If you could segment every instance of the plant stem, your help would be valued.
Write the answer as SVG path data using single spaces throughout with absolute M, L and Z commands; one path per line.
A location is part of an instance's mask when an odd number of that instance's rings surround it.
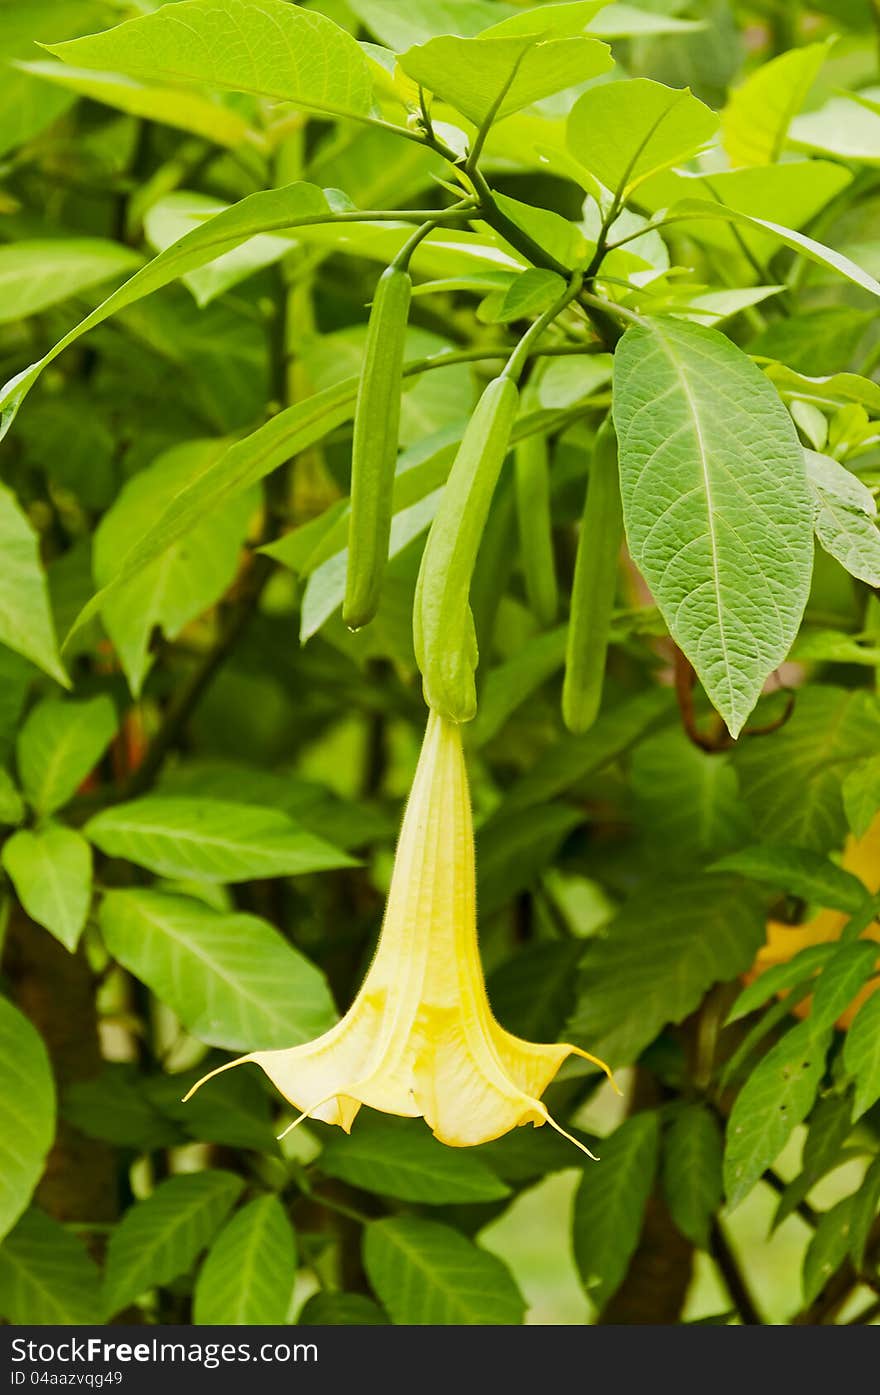
M 710 1253 L 720 1272 L 743 1325 L 763 1325 L 763 1320 L 758 1310 L 747 1283 L 720 1221 L 716 1218 L 712 1224 L 710 1236 Z

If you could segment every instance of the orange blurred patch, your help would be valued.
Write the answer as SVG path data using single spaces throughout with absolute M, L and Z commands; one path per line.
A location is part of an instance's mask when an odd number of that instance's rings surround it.
M 767 939 L 747 977 L 749 982 L 771 966 L 787 962 L 802 948 L 837 940 L 849 919 L 845 912 L 822 910 L 805 924 L 795 927 L 771 920 L 767 922 Z M 843 851 L 842 866 L 860 879 L 869 892 L 876 893 L 880 888 L 880 814 L 861 839 L 848 838 Z M 875 983 L 864 986 L 848 1009 L 838 1021 L 838 1027 L 847 1028 L 862 1004 L 880 985 Z M 880 942 L 880 927 L 875 923 L 864 933 L 864 937 Z M 811 999 L 805 999 L 794 1010 L 799 1017 L 807 1016 Z

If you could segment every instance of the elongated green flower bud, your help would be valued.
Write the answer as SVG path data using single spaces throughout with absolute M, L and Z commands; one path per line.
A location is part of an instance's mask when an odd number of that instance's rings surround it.
M 498 477 L 505 457 L 519 404 L 519 391 L 510 377 L 502 375 L 486 387 L 468 424 L 441 497 L 441 501 L 425 547 L 416 592 L 414 610 L 414 647 L 423 679 L 424 697 L 430 707 L 454 722 L 470 721 L 476 713 L 475 669 L 479 660 L 468 598 L 475 561 Z
M 547 628 L 556 620 L 558 606 L 558 591 L 553 548 L 550 503 L 549 456 L 546 436 L 536 434 L 525 438 L 517 445 L 515 454 L 517 515 L 521 555 L 527 597 L 530 608 L 542 627 Z
M 600 708 L 620 546 L 623 531 L 616 438 L 609 416 L 596 436 L 578 545 L 572 594 L 562 701 L 563 718 L 570 731 L 581 734 L 593 724 Z
M 356 406 L 353 441 L 350 514 L 346 584 L 342 614 L 345 622 L 352 630 L 366 625 L 377 611 L 388 550 L 392 511 L 392 493 L 397 454 L 404 351 L 412 281 L 407 270 L 393 265 L 384 272 L 378 284 L 369 319 L 365 357 Z

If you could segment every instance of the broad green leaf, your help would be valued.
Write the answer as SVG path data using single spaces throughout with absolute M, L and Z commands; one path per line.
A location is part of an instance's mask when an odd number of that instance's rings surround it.
M 228 448 L 212 465 L 185 484 L 126 554 L 112 578 L 83 608 L 66 642 L 96 614 L 104 611 L 119 589 L 135 579 L 203 520 L 205 514 L 233 501 L 286 460 L 328 434 L 353 414 L 358 381 L 347 379 L 343 383 L 320 392 L 283 411 L 247 437 Z
M 132 1205 L 112 1233 L 108 1247 L 103 1289 L 103 1304 L 108 1318 L 151 1289 L 166 1284 L 189 1269 L 197 1256 L 210 1242 L 236 1201 L 244 1185 L 241 1179 L 228 1172 L 217 1170 L 207 1170 L 199 1173 L 173 1177 L 161 1182 L 147 1198 Z
M 855 876 L 827 858 L 808 849 L 776 845 L 756 844 L 724 857 L 714 865 L 714 870 L 731 872 L 774 887 L 818 905 L 852 913 L 858 910 L 864 901 L 866 893 L 864 884 Z
M 24 802 L 9 772 L 4 768 L 0 766 L 0 826 L 16 826 L 24 819 Z
M 694 666 L 710 698 L 736 737 L 757 700 L 765 679 L 787 655 L 798 628 L 808 593 L 813 560 L 812 511 L 801 448 L 792 421 L 770 384 L 742 352 L 717 331 L 670 319 L 629 328 L 618 346 L 614 366 L 614 419 L 618 437 L 624 517 L 630 550 L 676 640 Z M 725 401 L 725 412 L 717 412 L 719 397 Z
M 37 41 L 65 38 L 95 29 L 107 21 L 107 9 L 102 0 L 28 0 L 26 5 L 6 1 L 0 8 L 0 63 L 3 67 L 0 85 L 0 155 L 25 142 L 46 128 L 74 102 L 73 95 L 59 89 L 54 91 L 14 66 L 17 60 L 35 58 L 39 53 Z
M 363 1110 L 348 1137 L 334 1130 L 328 1137 L 316 1164 L 322 1173 L 366 1190 L 405 1201 L 435 1204 L 474 1203 L 498 1200 L 510 1194 L 510 1190 L 471 1149 L 451 1149 L 434 1138 L 422 1120 L 406 1120 Z
M 71 686 L 59 657 L 44 575 L 40 563 L 37 537 L 11 491 L 0 486 L 0 643 L 29 659 L 65 687 Z
M 796 1126 L 805 1118 L 812 1106 L 824 1072 L 826 1054 L 831 1041 L 831 1029 L 817 1036 L 808 1020 L 788 1030 L 753 1070 L 737 1096 L 728 1124 L 724 1166 L 725 1190 L 729 1206 L 736 1206 L 749 1194 L 766 1169 L 773 1164 Z
M 508 815 L 502 806 L 497 817 L 480 830 L 477 841 L 478 898 L 482 914 L 489 915 L 511 901 L 517 894 L 533 884 L 555 856 L 564 839 L 583 819 L 582 812 L 568 805 L 550 804 L 546 808 L 516 811 Z
M 833 96 L 820 109 L 798 116 L 791 124 L 788 143 L 800 149 L 812 151 L 871 167 L 880 164 L 880 115 L 873 103 L 866 102 L 863 94 L 848 93 L 840 96 Z
M 140 1152 L 177 1145 L 184 1141 L 184 1131 L 161 1114 L 151 1101 L 137 1067 L 131 1063 L 106 1062 L 100 1075 L 85 1080 L 73 1082 L 64 1090 L 61 1102 L 61 1115 L 80 1132 L 87 1136 Z M 180 1084 L 179 1077 L 164 1077 L 176 1087 Z
M 722 1169 L 723 1142 L 721 1132 L 714 1115 L 702 1105 L 688 1105 L 675 1114 L 663 1144 L 663 1177 L 664 1193 L 674 1222 L 683 1235 L 704 1251 L 709 1249 L 711 1222 L 722 1201 L 723 1192 Z
M 402 7 L 397 0 L 351 0 L 350 7 L 380 42 L 399 52 L 439 35 L 475 36 L 498 21 L 499 16 L 514 13 L 512 6 L 493 0 L 414 0 Z
M 801 986 L 826 965 L 836 952 L 838 946 L 834 943 L 807 946 L 785 962 L 771 966 L 762 973 L 739 994 L 726 1018 L 726 1025 L 736 1022 L 762 1006 L 777 994 L 781 994 Z M 792 926 L 792 935 L 798 934 L 798 927 Z
M 581 736 L 566 735 L 553 743 L 509 789 L 504 800 L 504 814 L 519 809 L 528 809 L 551 800 L 619 757 L 649 731 L 667 722 L 673 713 L 668 694 L 660 690 L 649 690 L 636 696 L 612 703 L 587 733 Z
M 194 1289 L 193 1322 L 198 1325 L 281 1325 L 287 1321 L 296 1273 L 296 1253 L 294 1233 L 283 1206 L 276 1195 L 259 1196 L 236 1213 L 215 1239 L 199 1272 Z
M 48 1055 L 42 1038 L 26 1017 L 8 1001 L 0 998 L 0 1236 L 5 1235 L 23 1213 L 40 1178 L 55 1132 L 55 1089 Z
M 766 374 L 786 398 L 801 400 L 822 408 L 836 408 L 849 406 L 854 403 L 863 406 L 874 415 L 880 414 L 880 385 L 861 375 L 850 373 L 837 373 L 820 377 L 810 377 L 799 373 L 783 364 L 769 363 L 762 365 Z
M 605 4 L 587 27 L 589 32 L 605 38 L 646 38 L 650 36 L 683 35 L 706 28 L 706 21 L 681 19 L 672 15 L 623 3 Z
M 564 661 L 566 644 L 566 626 L 561 626 L 551 631 L 531 637 L 521 647 L 513 657 L 489 671 L 482 690 L 477 716 L 471 728 L 471 734 L 478 745 L 482 745 L 497 735 L 512 714 L 550 677 L 561 669 Z
M 880 996 L 875 991 L 861 1006 L 847 1032 L 844 1045 L 843 1060 L 847 1071 L 855 1080 L 856 1087 L 853 1115 L 857 1120 L 880 1099 Z
M 850 829 L 856 838 L 862 838 L 867 832 L 880 806 L 880 756 L 875 756 L 857 765 L 844 779 L 842 787 L 842 797 Z
M 169 639 L 175 639 L 186 626 L 225 593 L 235 576 L 257 498 L 235 496 L 219 506 L 130 580 L 112 589 L 101 611 L 101 619 L 118 653 L 134 697 L 139 695 L 152 662 L 150 645 L 157 626 Z M 201 478 L 223 455 L 230 444 L 220 438 L 186 442 L 163 453 L 152 465 L 129 480 L 109 510 L 103 516 L 93 538 L 93 570 L 98 586 L 110 585 L 134 545 L 168 511 L 193 480 Z
M 853 1196 L 846 1196 L 839 1201 L 821 1216 L 807 1248 L 803 1268 L 803 1295 L 805 1304 L 810 1304 L 818 1297 L 825 1285 L 846 1258 L 849 1246 L 853 1203 Z
M 178 278 L 261 233 L 293 228 L 303 223 L 324 221 L 333 216 L 324 193 L 312 184 L 296 183 L 281 189 L 262 191 L 249 196 L 195 229 L 143 267 L 68 332 L 39 360 L 8 381 L 0 391 L 0 439 L 6 434 L 25 396 L 46 367 L 81 336 L 113 315 Z
M 194 1070 L 180 1074 L 154 1076 L 143 1083 L 144 1095 L 168 1119 L 194 1139 L 240 1149 L 252 1149 L 273 1155 L 278 1154 L 277 1128 L 274 1124 L 269 1096 L 254 1072 L 231 1071 L 212 1081 L 212 1089 L 200 1091 L 185 1103 L 183 1096 L 214 1062 L 210 1057 Z M 223 1058 L 217 1057 L 216 1063 L 221 1065 Z
M 876 1157 L 868 1169 L 861 1185 L 852 1198 L 852 1204 L 849 1250 L 852 1261 L 857 1270 L 861 1270 L 863 1263 L 866 1244 L 880 1204 L 880 1157 Z
M 746 742 L 734 753 L 742 794 L 753 813 L 757 835 L 767 843 L 792 845 L 824 852 L 840 847 L 846 828 L 840 785 L 847 774 L 876 752 L 880 743 L 880 711 L 875 697 L 866 691 L 838 689 L 830 686 L 814 685 L 798 692 L 793 714 L 769 742 Z
M 127 858 L 163 876 L 191 878 L 200 881 L 225 883 L 280 876 L 289 876 L 353 865 L 352 858 L 301 827 L 279 810 L 222 801 L 155 795 L 110 807 L 91 818 L 83 832 L 108 856 Z
M 562 0 L 562 3 L 538 4 L 510 14 L 482 31 L 484 37 L 506 37 L 530 34 L 576 35 L 594 27 L 593 22 L 600 11 L 605 7 L 601 0 Z
M 576 940 L 534 943 L 519 949 L 489 975 L 488 990 L 495 1015 L 505 1028 L 524 1039 L 532 1041 L 553 1041 L 558 1039 L 573 1006 L 577 981 L 576 970 L 583 956 L 583 944 Z
M 81 1240 L 57 1220 L 34 1208 L 26 1212 L 0 1247 L 0 1315 L 14 1325 L 86 1325 L 100 1323 L 102 1318 L 99 1272 Z
M 599 1144 L 599 1164 L 585 1168 L 575 1200 L 572 1232 L 574 1255 L 584 1288 L 600 1312 L 623 1281 L 641 1231 L 645 1207 L 653 1185 L 658 1159 L 660 1137 L 659 1118 L 655 1111 L 647 1111 L 632 1116 Z
M 708 857 L 738 846 L 750 834 L 750 824 L 739 795 L 736 773 L 728 757 L 719 753 L 709 754 L 698 749 L 679 728 L 650 734 L 636 746 L 631 758 L 630 773 L 636 825 L 646 857 L 668 872 L 675 868 L 684 871 L 696 865 L 702 868 Z
M 600 41 L 584 37 L 542 38 L 532 35 L 519 37 L 477 38 L 439 37 L 405 51 L 399 59 L 401 68 L 410 78 L 456 109 L 478 126 L 488 119 L 499 120 L 543 98 L 607 71 L 612 65 L 610 49 Z
M 51 932 L 70 952 L 75 949 L 87 919 L 92 889 L 92 859 L 90 846 L 77 831 L 60 825 L 42 824 L 34 830 L 20 829 L 5 842 L 2 849 L 2 862 L 28 915 Z
M 880 664 L 880 647 L 844 631 L 805 628 L 801 631 L 792 648 L 790 655 L 792 661 L 828 663 L 857 664 L 873 668 Z
M 452 1228 L 415 1217 L 394 1217 L 371 1222 L 364 1231 L 363 1261 L 373 1289 L 396 1325 L 519 1325 L 523 1320 L 525 1304 L 505 1264 Z
M 0 247 L 0 324 L 20 320 L 112 278 L 118 278 L 131 271 L 142 260 L 137 253 L 115 242 L 94 238 L 59 238 L 16 242 Z
M 851 1117 L 852 1101 L 850 1095 L 828 1095 L 819 1100 L 812 1112 L 802 1155 L 800 1173 L 790 1182 L 781 1196 L 772 1223 L 772 1230 L 777 1230 L 787 1217 L 795 1212 L 800 1203 L 805 1200 L 817 1182 L 847 1158 L 843 1146 L 852 1129 Z
M 181 0 L 101 33 L 60 44 L 45 45 L 49 51 L 74 66 L 126 74 L 143 80 L 239 91 L 328 114 L 368 118 L 372 108 L 372 88 L 367 61 L 356 42 L 347 32 L 321 14 L 275 0 Z
M 794 48 L 758 68 L 733 93 L 722 115 L 722 139 L 727 154 L 733 166 L 764 165 L 778 161 L 784 147 L 790 123 L 803 105 L 828 53 L 828 42 L 821 42 Z
M 325 1290 L 312 1295 L 303 1307 L 298 1318 L 298 1326 L 373 1325 L 384 1325 L 389 1321 L 379 1306 L 365 1295 Z
M 681 1021 L 698 1005 L 708 988 L 717 981 L 727 982 L 749 967 L 765 935 L 760 903 L 752 900 L 740 882 L 721 876 L 708 876 L 697 880 L 649 886 L 633 895 L 601 937 L 590 942 L 585 953 L 581 997 L 568 1029 L 576 1039 L 616 1068 L 633 1062 L 666 1023 Z
M 795 314 L 769 322 L 748 344 L 751 357 L 775 359 L 802 373 L 831 374 L 841 364 L 853 361 L 868 326 L 874 319 L 873 313 L 852 306 L 830 305 L 801 314 Z
M 815 1033 L 819 1033 L 832 1026 L 850 1005 L 867 980 L 876 970 L 880 950 L 874 942 L 865 940 L 840 945 L 821 973 L 813 998 L 809 1021 Z
M 103 695 L 93 699 L 78 701 L 50 698 L 43 701 L 31 711 L 20 732 L 17 745 L 17 760 L 25 794 L 37 814 L 49 815 L 66 804 L 100 759 L 116 732 L 118 720 L 114 706 L 109 697 Z
M 64 63 L 37 61 L 16 64 L 20 71 L 73 93 L 135 116 L 162 123 L 207 139 L 220 145 L 234 149 L 249 141 L 256 143 L 257 137 L 243 117 L 233 109 L 195 93 L 144 83 L 118 74 L 71 67 Z
M 323 975 L 264 921 L 252 915 L 215 911 L 195 899 L 145 890 L 109 891 L 101 907 L 100 924 L 109 952 L 172 1008 L 190 1032 L 205 1042 L 233 1050 L 282 1049 L 314 1038 L 333 1024 L 333 1006 Z
M 181 278 L 192 294 L 197 304 L 203 307 L 253 273 L 275 263 L 291 251 L 292 244 L 290 236 L 265 234 L 256 236 L 211 261 L 207 265 L 187 273 Z M 201 193 L 178 190 L 159 200 L 148 209 L 144 218 L 144 228 L 147 239 L 154 250 L 160 253 L 228 207 L 221 201 Z
M 713 138 L 719 124 L 716 115 L 687 90 L 672 89 L 643 77 L 594 86 L 581 96 L 569 116 L 567 131 L 568 148 L 575 158 L 610 190 L 626 195 L 650 176 L 697 153 Z
M 492 293 L 480 307 L 480 317 L 484 322 L 509 324 L 519 319 L 537 316 L 550 307 L 563 292 L 565 284 L 562 278 L 554 273 L 533 268 L 521 273 L 505 290 Z
M 746 228 L 763 230 L 809 260 L 838 274 L 872 295 L 880 297 L 880 281 L 845 255 L 802 233 L 771 220 L 752 216 L 724 206 L 698 199 L 685 199 L 671 211 L 669 221 L 710 220 L 725 220 Z
M 849 573 L 875 587 L 880 586 L 880 533 L 876 521 L 876 506 L 870 490 L 844 466 L 830 457 L 807 449 L 805 453 L 808 479 L 818 506 L 814 525 L 817 537 L 825 550 L 839 561 Z

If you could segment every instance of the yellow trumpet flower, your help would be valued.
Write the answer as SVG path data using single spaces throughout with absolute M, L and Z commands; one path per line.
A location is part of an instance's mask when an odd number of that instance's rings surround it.
M 247 1062 L 257 1063 L 301 1114 L 291 1127 L 308 1117 L 339 1125 L 348 1133 L 361 1104 L 398 1116 L 424 1117 L 438 1139 L 451 1146 L 469 1146 L 496 1139 L 519 1124 L 548 1124 L 583 1148 L 552 1119 L 540 1097 L 570 1053 L 581 1055 L 611 1075 L 604 1063 L 571 1044 L 532 1044 L 509 1033 L 495 1020 L 488 1001 L 477 942 L 475 863 L 471 806 L 460 729 L 433 711 L 430 716 L 398 843 L 381 936 L 368 974 L 350 1009 L 336 1026 L 314 1041 L 285 1050 L 256 1051 L 217 1068 L 197 1083 L 186 1098 L 219 1072 Z

